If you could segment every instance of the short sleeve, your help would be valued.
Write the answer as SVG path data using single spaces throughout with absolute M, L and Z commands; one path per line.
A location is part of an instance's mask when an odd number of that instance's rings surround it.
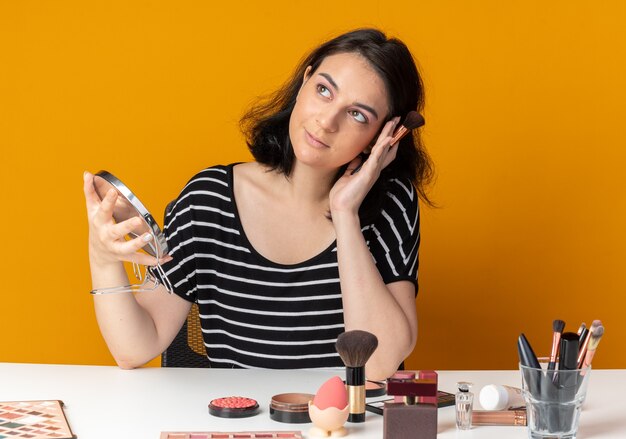
M 197 290 L 196 261 L 194 257 L 194 208 L 194 178 L 185 187 L 176 200 L 172 201 L 168 206 L 165 213 L 165 220 L 164 233 L 168 247 L 168 254 L 173 257 L 173 260 L 162 265 L 163 270 L 167 277 L 166 287 L 171 286 L 172 292 L 193 303 L 197 300 Z M 153 274 L 163 280 L 157 270 L 152 270 Z
M 386 195 L 381 213 L 375 222 L 367 227 L 372 228 L 369 234 L 369 247 L 378 269 L 383 279 L 386 284 L 398 281 L 405 280 L 413 282 L 416 288 L 416 294 L 418 287 L 418 276 L 420 233 L 420 227 L 419 208 L 417 192 L 409 180 L 393 179 L 389 181 Z

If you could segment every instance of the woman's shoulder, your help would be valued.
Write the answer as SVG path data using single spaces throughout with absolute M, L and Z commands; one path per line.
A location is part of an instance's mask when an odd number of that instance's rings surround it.
M 387 181 L 386 188 L 386 198 L 382 208 L 394 211 L 409 212 L 414 213 L 419 209 L 418 200 L 418 195 L 414 185 L 408 178 L 392 178 Z
M 207 167 L 199 171 L 189 179 L 181 191 L 182 194 L 192 191 L 228 188 L 230 184 L 233 168 L 236 163 L 226 165 L 220 164 Z
M 232 172 L 232 167 L 236 164 L 232 164 L 224 165 L 220 164 L 204 168 L 193 175 L 187 184 L 199 181 L 212 181 L 216 180 L 221 181 L 227 180 L 230 172 Z

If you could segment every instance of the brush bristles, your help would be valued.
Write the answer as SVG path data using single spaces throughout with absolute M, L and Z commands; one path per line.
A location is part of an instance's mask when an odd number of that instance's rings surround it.
M 425 120 L 423 116 L 415 111 L 410 111 L 402 124 L 405 127 L 409 130 L 413 130 L 414 129 L 422 126 L 425 124 Z
M 589 344 L 587 349 L 592 351 L 596 349 L 604 331 L 604 327 L 602 326 L 598 326 L 591 332 Z
M 378 340 L 376 336 L 366 331 L 358 330 L 353 330 L 344 332 L 338 336 L 336 344 L 336 349 L 345 365 L 349 367 L 355 368 L 364 366 L 378 346 Z
M 562 320 L 558 320 L 558 319 L 553 321 L 553 332 L 555 332 L 562 333 L 564 329 L 565 325 L 565 322 Z

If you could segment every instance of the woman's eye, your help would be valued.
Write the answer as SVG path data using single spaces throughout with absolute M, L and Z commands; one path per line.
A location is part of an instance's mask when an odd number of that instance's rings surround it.
M 330 90 L 326 87 L 323 85 L 319 84 L 317 87 L 317 90 L 319 94 L 323 96 L 328 98 L 331 97 Z
M 366 123 L 367 121 L 367 120 L 364 115 L 360 112 L 355 110 L 351 110 L 349 113 L 354 119 L 361 123 Z

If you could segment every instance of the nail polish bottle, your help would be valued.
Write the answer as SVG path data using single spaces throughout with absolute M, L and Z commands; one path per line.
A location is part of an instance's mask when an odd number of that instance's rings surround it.
M 473 383 L 465 382 L 457 382 L 458 391 L 455 396 L 456 422 L 457 429 L 464 430 L 470 430 L 472 421 L 473 399 L 474 395 L 469 391 Z
M 403 396 L 403 402 L 386 402 L 383 411 L 383 423 L 384 439 L 404 439 L 408 438 L 417 439 L 435 439 L 437 435 L 437 405 L 436 400 L 438 381 L 436 372 L 429 370 L 427 371 L 418 371 L 415 375 L 419 378 L 388 378 L 387 383 L 387 394 L 391 396 Z

